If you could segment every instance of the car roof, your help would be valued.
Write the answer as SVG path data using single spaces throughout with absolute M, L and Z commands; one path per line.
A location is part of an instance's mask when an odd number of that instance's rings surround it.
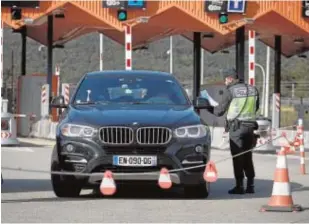
M 169 77 L 173 77 L 173 75 L 169 73 L 165 72 L 158 71 L 144 70 L 106 70 L 102 71 L 95 71 L 87 73 L 86 76 L 93 76 L 116 75 L 132 75 L 147 76 L 151 75 Z

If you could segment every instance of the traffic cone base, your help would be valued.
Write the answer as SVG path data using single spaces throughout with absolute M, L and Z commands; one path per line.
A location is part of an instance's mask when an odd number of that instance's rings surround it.
M 274 180 L 272 192 L 272 195 L 267 205 L 263 205 L 260 210 L 262 212 L 269 211 L 284 212 L 288 212 L 301 211 L 302 207 L 299 205 L 294 205 L 291 190 L 289 176 L 287 161 L 286 150 L 281 150 L 278 154 Z
M 298 212 L 303 210 L 301 206 L 299 205 L 283 206 L 275 206 L 263 205 L 260 211 L 263 212 Z

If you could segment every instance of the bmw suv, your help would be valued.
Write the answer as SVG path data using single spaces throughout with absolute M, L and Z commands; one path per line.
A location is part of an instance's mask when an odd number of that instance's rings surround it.
M 199 107 L 194 107 L 186 92 L 176 78 L 168 73 L 141 70 L 121 71 L 106 71 L 92 72 L 84 75 L 79 82 L 69 103 L 65 106 L 63 96 L 56 97 L 52 100 L 51 107 L 64 109 L 59 120 L 56 132 L 56 143 L 53 150 L 51 162 L 51 171 L 59 171 L 76 172 L 73 176 L 54 174 L 50 175 L 54 192 L 58 197 L 73 197 L 78 196 L 82 188 L 91 187 L 98 190 L 104 171 L 109 170 L 113 172 L 116 183 L 141 183 L 157 184 L 160 169 L 164 167 L 169 170 L 178 169 L 170 174 L 173 185 L 184 187 L 184 193 L 190 197 L 207 197 L 209 189 L 203 178 L 204 166 L 209 160 L 210 154 L 211 138 L 209 128 L 195 110 Z M 181 169 L 200 165 L 200 168 L 186 169 Z M 78 175 L 78 173 L 86 173 L 90 175 Z M 202 102 L 200 97 L 196 102 Z

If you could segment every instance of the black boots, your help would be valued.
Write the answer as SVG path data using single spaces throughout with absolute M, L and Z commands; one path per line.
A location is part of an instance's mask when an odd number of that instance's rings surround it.
M 247 180 L 247 184 L 246 193 L 252 194 L 255 193 L 254 188 L 254 180 L 255 179 L 251 178 Z
M 245 192 L 243 185 L 243 179 L 236 179 L 236 186 L 232 189 L 227 192 L 230 194 L 244 194 Z
M 237 179 L 236 182 L 236 186 L 232 189 L 227 192 L 230 194 L 243 194 L 247 193 L 251 194 L 255 193 L 254 188 L 254 180 L 255 179 L 251 178 L 247 180 L 247 187 L 245 191 L 243 184 L 243 179 Z

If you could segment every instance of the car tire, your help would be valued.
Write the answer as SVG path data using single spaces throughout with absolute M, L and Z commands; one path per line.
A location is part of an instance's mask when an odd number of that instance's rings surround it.
M 54 192 L 57 197 L 78 197 L 82 188 L 82 186 L 80 182 L 76 180 L 77 179 L 73 176 L 61 176 L 57 174 L 51 174 L 51 178 L 52 186 Z M 54 162 L 51 167 L 51 171 L 61 171 L 61 170 L 58 165 L 58 163 Z
M 194 185 L 190 185 L 184 186 L 184 191 L 185 197 L 190 198 L 207 198 L 209 194 L 209 183 L 200 183 L 202 184 Z

